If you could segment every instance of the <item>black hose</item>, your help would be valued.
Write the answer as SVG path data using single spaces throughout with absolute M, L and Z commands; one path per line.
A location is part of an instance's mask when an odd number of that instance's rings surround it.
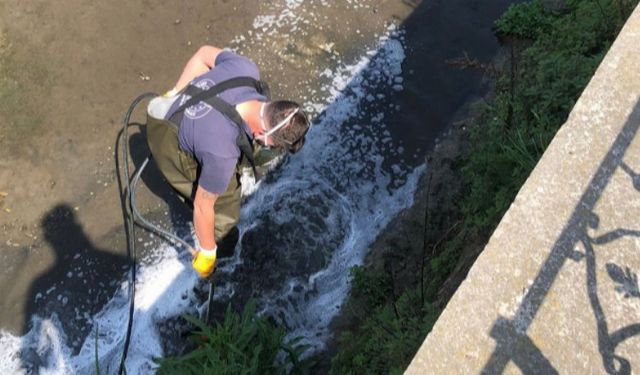
M 131 115 L 136 106 L 144 99 L 157 96 L 155 93 L 144 93 L 136 98 L 131 104 L 127 112 L 124 117 L 123 125 L 123 129 L 120 135 L 122 142 L 124 170 L 124 181 L 126 184 L 126 189 L 123 185 L 123 182 L 120 178 L 120 173 L 118 173 L 118 179 L 120 190 L 120 197 L 123 210 L 124 223 L 128 246 L 128 252 L 131 262 L 131 266 L 129 292 L 130 303 L 126 336 L 118 373 L 122 375 L 125 370 L 124 366 L 129 347 L 133 320 L 135 293 L 136 271 L 136 261 L 134 221 L 131 214 L 131 190 L 129 164 L 129 154 L 128 149 L 129 145 L 128 128 Z
M 130 185 L 131 186 L 130 201 L 133 217 L 136 224 L 163 237 L 174 245 L 180 245 L 187 249 L 191 249 L 191 247 L 188 243 L 172 233 L 157 226 L 148 221 L 138 210 L 135 203 L 135 193 L 137 184 L 142 173 L 149 161 L 151 157 L 147 157 L 139 168 Z
M 159 235 L 174 245 L 180 245 L 192 252 L 192 248 L 188 243 L 172 233 L 153 224 L 144 218 L 137 209 L 135 194 L 137 184 L 152 155 L 150 155 L 144 160 L 132 179 L 130 179 L 129 160 L 129 154 L 128 149 L 129 145 L 128 130 L 130 117 L 136 106 L 144 99 L 158 96 L 157 94 L 148 92 L 138 96 L 131 104 L 124 118 L 124 125 L 118 140 L 122 142 L 124 171 L 124 185 L 119 172 L 118 179 L 123 216 L 131 266 L 129 296 L 130 300 L 127 329 L 123 350 L 118 373 L 121 375 L 125 373 L 125 363 L 130 342 L 133 320 L 135 293 L 136 271 L 135 224 Z M 206 322 L 209 323 L 211 316 L 211 300 L 213 296 L 213 284 L 210 279 L 208 305 L 206 315 Z M 116 170 L 120 169 L 116 152 Z
M 213 298 L 214 294 L 214 286 L 212 278 L 210 276 L 209 281 L 209 287 L 207 303 L 206 312 L 204 323 L 207 325 L 210 325 L 212 320 L 212 309 L 211 302 Z

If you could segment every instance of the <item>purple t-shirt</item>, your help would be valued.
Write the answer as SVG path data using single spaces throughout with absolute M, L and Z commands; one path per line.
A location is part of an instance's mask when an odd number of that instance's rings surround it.
M 241 152 L 235 143 L 240 130 L 236 124 L 206 103 L 202 102 L 186 109 L 180 126 L 179 137 L 180 148 L 191 153 L 201 166 L 201 173 L 197 183 L 208 192 L 220 194 L 225 191 L 233 175 Z M 246 76 L 259 80 L 259 70 L 251 60 L 224 49 L 216 58 L 215 65 L 211 70 L 194 79 L 191 84 L 205 90 L 218 83 L 235 77 Z M 260 94 L 253 87 L 240 87 L 227 90 L 218 95 L 222 99 L 232 105 L 251 100 L 267 101 L 266 97 Z M 176 109 L 187 101 L 191 97 L 183 94 L 174 103 L 166 118 L 170 117 Z M 251 136 L 248 126 L 243 124 L 244 130 Z

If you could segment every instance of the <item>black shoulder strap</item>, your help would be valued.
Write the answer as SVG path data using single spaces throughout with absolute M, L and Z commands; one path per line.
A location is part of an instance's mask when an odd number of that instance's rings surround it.
M 242 126 L 244 122 L 240 115 L 237 111 L 235 107 L 216 96 L 208 98 L 204 101 L 235 123 L 238 127 L 239 132 L 236 140 L 236 144 L 239 148 L 243 156 L 246 157 L 251 166 L 256 180 L 258 180 L 259 176 L 255 166 L 255 163 L 253 155 L 253 149 L 248 135 L 245 131 Z
M 206 90 L 201 89 L 191 85 L 188 86 L 187 91 L 197 91 L 194 95 L 176 110 L 174 114 L 183 111 L 187 108 L 193 106 L 201 101 L 205 101 L 210 97 L 215 96 L 222 92 L 233 88 L 242 87 L 254 87 L 259 94 L 266 96 L 268 100 L 270 95 L 268 84 L 250 77 L 236 77 L 225 81 L 223 81 Z
M 252 168 L 256 180 L 258 180 L 259 176 L 255 167 L 253 152 L 249 138 L 242 126 L 244 122 L 234 106 L 216 96 L 220 93 L 229 89 L 240 87 L 254 87 L 261 94 L 265 96 L 269 99 L 270 94 L 268 85 L 264 82 L 256 80 L 250 77 L 237 77 L 219 83 L 208 89 L 204 90 L 190 84 L 185 91 L 186 95 L 192 96 L 173 113 L 169 120 L 180 126 L 185 109 L 202 101 L 206 102 L 233 122 L 238 126 L 239 132 L 236 143 L 244 157 L 246 157 Z

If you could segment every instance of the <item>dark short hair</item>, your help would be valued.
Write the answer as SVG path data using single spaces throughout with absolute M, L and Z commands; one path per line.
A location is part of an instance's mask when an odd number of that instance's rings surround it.
M 298 103 L 286 100 L 277 100 L 269 103 L 265 109 L 267 119 L 269 124 L 269 128 L 282 121 L 289 115 L 297 109 L 297 113 L 292 118 L 288 124 L 281 128 L 271 135 L 275 147 L 284 149 L 291 153 L 295 153 L 301 149 L 305 141 L 305 137 L 310 125 L 307 116 Z

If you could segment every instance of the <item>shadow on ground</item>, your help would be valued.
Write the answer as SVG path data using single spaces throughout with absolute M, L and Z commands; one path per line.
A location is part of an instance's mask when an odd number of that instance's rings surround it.
M 92 318 L 114 294 L 128 270 L 128 258 L 109 250 L 96 247 L 87 237 L 72 208 L 65 204 L 59 204 L 46 213 L 41 222 L 45 238 L 55 253 L 55 260 L 51 267 L 31 284 L 26 302 L 26 314 L 32 318 L 24 324 L 22 331 L 23 335 L 33 328 L 34 317 L 55 317 L 66 334 L 69 345 L 76 353 L 79 349 L 92 326 Z M 38 367 L 39 362 L 34 355 L 33 349 L 22 348 L 23 363 Z

